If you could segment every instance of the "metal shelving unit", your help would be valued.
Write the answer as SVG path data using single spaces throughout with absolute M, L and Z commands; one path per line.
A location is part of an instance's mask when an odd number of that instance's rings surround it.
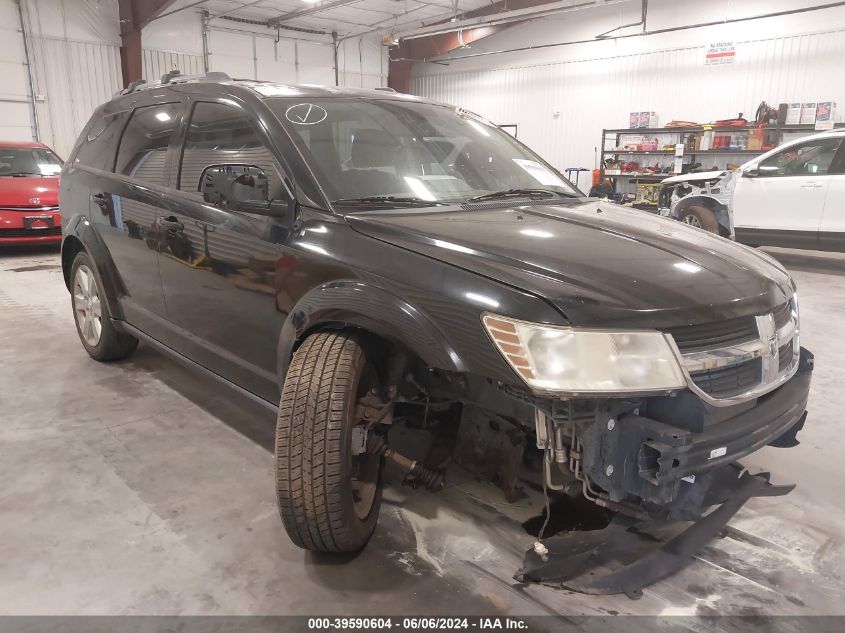
M 646 183 L 654 184 L 675 174 L 674 163 L 676 157 L 674 146 L 678 144 L 686 145 L 690 135 L 704 133 L 703 127 L 664 127 L 660 128 L 609 128 L 603 130 L 600 148 L 601 164 L 601 177 L 611 179 L 617 192 L 624 194 L 634 193 L 637 184 Z M 729 163 L 741 164 L 770 150 L 757 150 L 720 148 L 704 150 L 693 150 L 685 148 L 681 159 L 684 164 L 708 161 L 701 170 L 708 170 L 712 167 L 725 169 Z M 639 162 L 645 163 L 654 158 L 662 169 L 670 168 L 668 172 L 625 172 L 617 174 L 606 174 L 605 161 L 612 157 L 642 157 L 647 159 Z M 814 132 L 814 125 L 766 125 L 762 127 L 766 135 L 764 140 L 767 145 L 781 145 L 787 135 L 808 135 Z M 640 136 L 657 139 L 660 146 L 671 145 L 674 149 L 642 150 L 621 150 L 616 148 L 624 145 L 624 136 Z M 710 127 L 714 135 L 725 135 L 748 134 L 758 129 L 758 125 L 730 127 Z M 839 124 L 835 127 L 841 127 L 845 124 Z

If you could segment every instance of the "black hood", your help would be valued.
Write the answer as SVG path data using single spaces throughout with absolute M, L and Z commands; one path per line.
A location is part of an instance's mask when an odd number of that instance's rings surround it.
M 787 271 L 765 254 L 670 219 L 600 201 L 580 199 L 550 203 L 507 206 L 497 203 L 468 208 L 386 211 L 347 215 L 347 222 L 361 233 L 447 262 L 539 296 L 558 307 L 571 324 L 586 326 L 664 327 L 711 322 L 751 314 L 763 314 L 786 301 L 793 291 Z

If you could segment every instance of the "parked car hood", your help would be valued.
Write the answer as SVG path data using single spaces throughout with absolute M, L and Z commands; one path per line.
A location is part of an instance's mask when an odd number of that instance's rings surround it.
M 725 170 L 719 171 L 695 172 L 669 177 L 661 181 L 661 184 L 673 184 L 681 182 L 716 180 L 723 178 L 731 172 Z
M 58 198 L 59 176 L 38 176 L 26 177 L 0 176 L 0 206 L 58 206 Z
M 705 323 L 751 314 L 764 314 L 786 301 L 793 291 L 789 275 L 775 260 L 762 253 L 673 220 L 592 199 L 572 199 L 553 204 L 477 205 L 473 208 L 377 211 L 347 215 L 347 220 L 354 229 L 369 236 L 446 262 L 539 296 L 558 307 L 572 325 L 646 328 Z

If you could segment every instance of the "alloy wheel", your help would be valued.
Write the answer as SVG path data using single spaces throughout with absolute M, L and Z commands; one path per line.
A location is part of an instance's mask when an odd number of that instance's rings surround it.
M 699 219 L 696 215 L 688 214 L 684 216 L 683 220 L 687 225 L 693 226 L 697 228 L 701 228 L 701 223 Z
M 87 265 L 81 264 L 77 269 L 74 280 L 73 295 L 74 314 L 80 333 L 87 344 L 91 347 L 97 347 L 102 334 L 102 314 L 101 303 L 97 286 L 93 273 Z

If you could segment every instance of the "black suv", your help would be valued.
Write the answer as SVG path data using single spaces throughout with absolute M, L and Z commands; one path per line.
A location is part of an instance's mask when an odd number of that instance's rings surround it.
M 498 484 L 510 500 L 531 484 L 556 494 L 583 494 L 602 506 L 632 514 L 658 515 L 695 496 L 713 468 L 768 445 L 792 446 L 805 418 L 813 355 L 799 347 L 796 287 L 785 270 L 767 255 L 679 223 L 587 198 L 539 156 L 488 121 L 463 109 L 385 90 L 355 90 L 231 80 L 219 75 L 194 78 L 168 76 L 154 85 L 133 85 L 96 110 L 72 152 L 61 176 L 62 264 L 80 338 L 89 355 L 100 362 L 127 357 L 142 339 L 277 410 L 276 481 L 282 521 L 293 542 L 307 549 L 336 552 L 361 549 L 375 529 L 385 466 L 401 467 L 406 482 L 435 490 L 444 486 L 444 465 L 454 463 Z M 404 449 L 392 439 L 400 435 L 427 438 Z

